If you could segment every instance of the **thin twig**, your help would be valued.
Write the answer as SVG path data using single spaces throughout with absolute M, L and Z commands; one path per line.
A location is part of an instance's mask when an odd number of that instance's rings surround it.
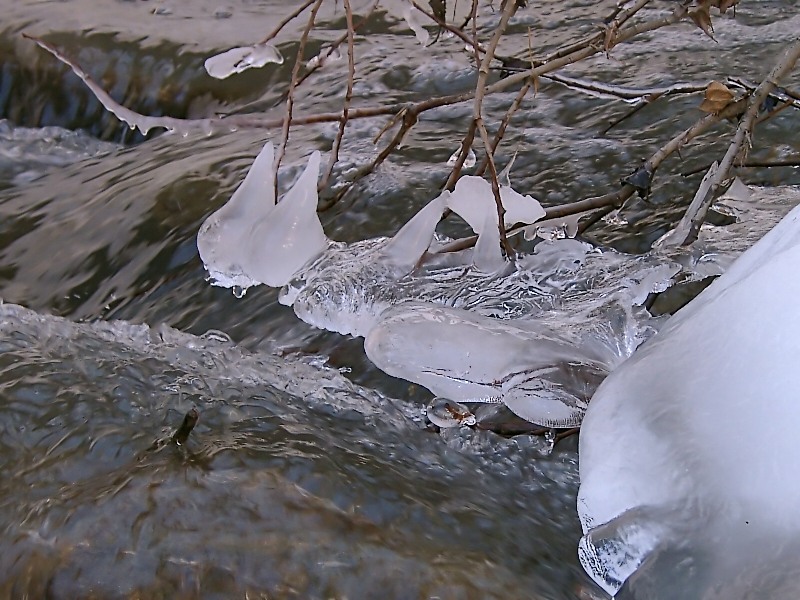
M 720 113 L 705 115 L 690 127 L 674 137 L 655 152 L 641 167 L 653 174 L 663 162 L 667 158 L 689 142 L 723 120 L 736 117 L 744 112 L 747 102 L 743 99 L 728 105 Z M 595 209 L 619 206 L 633 196 L 638 189 L 632 185 L 625 183 L 617 190 L 598 196 L 570 203 L 545 208 L 545 215 L 541 220 L 556 219 L 591 211 Z M 463 239 L 456 240 L 439 248 L 436 253 L 454 252 L 474 246 L 478 236 L 471 236 Z M 517 233 L 522 227 L 512 228 L 508 230 L 507 234 Z
M 504 0 L 500 21 L 494 32 L 486 51 L 480 64 L 473 107 L 473 119 L 481 136 L 489 166 L 491 185 L 497 208 L 500 242 L 507 256 L 513 256 L 513 251 L 507 240 L 504 221 L 505 211 L 500 194 L 496 167 L 493 156 L 492 145 L 489 139 L 482 116 L 482 105 L 490 69 L 490 64 L 500 40 L 504 33 L 511 18 L 516 11 L 517 4 L 515 0 Z M 475 49 L 476 61 L 479 57 L 479 51 L 476 44 Z
M 775 66 L 750 97 L 747 108 L 740 122 L 733 140 L 708 186 L 696 195 L 675 231 L 675 236 L 670 242 L 685 245 L 694 241 L 717 192 L 728 177 L 737 157 L 741 163 L 745 158 L 750 144 L 753 127 L 763 103 L 773 89 L 777 87 L 779 80 L 793 69 L 800 56 L 800 39 L 789 46 Z
M 459 178 L 465 161 L 471 149 L 476 132 L 477 122 L 474 118 L 470 124 L 464 137 L 461 144 L 459 154 L 443 187 L 445 189 L 452 189 Z M 477 36 L 477 0 L 472 0 L 472 5 L 470 17 L 473 27 L 473 35 L 471 41 L 467 38 L 462 36 L 462 39 L 466 39 L 473 48 L 473 52 L 476 68 L 480 69 L 481 61 L 480 53 L 481 49 Z
M 306 70 L 300 78 L 296 87 L 302 86 L 305 81 L 318 70 L 323 67 L 329 57 L 337 50 L 340 45 L 349 39 L 349 30 L 332 42 L 326 49 L 325 53 L 318 62 Z M 353 32 L 358 31 L 369 19 L 372 14 L 379 4 L 381 0 L 375 0 L 368 10 L 363 18 L 353 26 Z
M 748 168 L 762 168 L 785 167 L 796 167 L 800 166 L 800 157 L 796 158 L 767 160 L 748 160 L 736 166 Z M 702 172 L 706 172 L 710 167 L 710 163 L 681 173 L 682 177 L 688 177 Z
M 521 106 L 522 102 L 532 86 L 529 80 L 519 91 L 514 101 L 505 114 L 491 143 L 491 153 L 495 152 L 503 136 L 512 117 L 517 110 Z M 481 163 L 475 171 L 474 174 L 479 176 L 483 174 L 488 166 L 489 158 L 489 153 L 488 151 Z
M 274 195 L 276 203 L 278 198 L 278 172 L 287 146 L 292 119 L 293 106 L 294 102 L 294 91 L 297 85 L 300 68 L 309 34 L 314 25 L 317 13 L 322 4 L 322 0 L 316 0 L 306 25 L 300 39 L 287 96 L 286 105 L 286 110 L 283 122 L 281 139 L 274 165 L 274 177 L 275 193 Z
M 346 14 L 347 28 L 348 70 L 347 87 L 343 104 L 342 114 L 339 128 L 332 147 L 330 159 L 326 172 L 319 185 L 320 190 L 326 188 L 335 165 L 338 162 L 339 150 L 344 134 L 348 119 L 349 110 L 352 97 L 355 74 L 354 41 L 354 35 L 353 16 L 350 3 L 350 0 L 343 0 Z
M 275 38 L 285 26 L 304 11 L 317 0 L 306 0 L 301 6 L 296 9 L 281 21 L 276 26 L 259 44 L 265 44 Z

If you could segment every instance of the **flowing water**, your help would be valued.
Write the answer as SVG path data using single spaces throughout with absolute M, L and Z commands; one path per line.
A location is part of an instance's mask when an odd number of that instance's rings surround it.
M 426 390 L 379 373 L 364 357 L 362 339 L 315 330 L 278 303 L 278 290 L 257 287 L 241 299 L 208 284 L 195 246 L 202 221 L 228 199 L 266 139 L 279 139 L 276 129 L 140 137 L 106 114 L 75 76 L 18 34 L 43 35 L 69 52 L 125 105 L 145 113 L 196 117 L 219 111 L 260 110 L 278 117 L 292 61 L 218 82 L 204 75 L 201 63 L 215 51 L 260 40 L 289 9 L 276 0 L 183 3 L 73 0 L 29 3 L 0 0 L 4 13 L 0 38 L 0 154 L 0 299 L 0 491 L 0 597 L 561 598 L 603 597 L 577 564 L 577 442 L 527 435 L 506 438 L 484 430 L 424 430 L 421 409 L 431 397 Z M 502 166 L 517 152 L 511 176 L 514 187 L 548 205 L 605 193 L 669 138 L 697 119 L 697 95 L 658 101 L 602 136 L 598 131 L 630 106 L 545 83 L 518 113 L 498 157 Z M 731 74 L 757 81 L 800 25 L 794 1 L 742 2 L 735 17 L 715 21 L 716 43 L 688 25 L 660 32 L 569 69 L 570 74 L 638 87 L 705 81 Z M 347 242 L 393 233 L 437 192 L 472 108 L 468 103 L 427 112 L 397 153 L 321 219 L 329 238 Z M 475 83 L 469 57 L 452 38 L 423 50 L 401 20 L 380 9 L 358 36 L 357 107 L 467 90 Z M 722 127 L 665 164 L 650 201 L 632 200 L 616 222 L 593 229 L 592 240 L 628 251 L 644 251 L 679 216 L 699 178 L 667 174 L 703 165 L 719 155 Z M 515 17 L 502 53 L 528 47 L 545 50 L 589 31 L 614 2 L 532 2 Z M 339 110 L 344 91 L 344 60 L 314 75 L 298 93 L 297 115 Z M 376 155 L 372 139 L 386 121 L 378 118 L 352 122 L 344 139 L 333 186 Z M 329 152 L 336 125 L 293 128 L 280 186 L 288 187 L 313 149 Z M 764 159 L 797 156 L 800 146 L 789 110 L 758 129 L 752 156 Z M 309 56 L 340 35 L 345 24 L 341 3 L 326 3 L 309 43 Z M 742 169 L 748 183 L 800 183 L 797 169 Z M 200 412 L 200 422 L 182 447 L 165 442 L 192 406 Z M 277 41 L 283 56 L 294 57 L 303 22 L 297 21 Z M 514 92 L 486 99 L 489 127 L 495 127 Z M 463 225 L 447 222 L 446 233 L 464 235 Z M 650 17 L 672 4 L 658 1 Z

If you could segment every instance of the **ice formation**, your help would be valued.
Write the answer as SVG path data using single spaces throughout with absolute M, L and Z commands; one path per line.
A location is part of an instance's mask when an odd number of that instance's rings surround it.
M 423 20 L 427 17 L 409 1 L 405 0 L 402 4 L 402 15 L 408 26 L 414 33 L 417 39 L 422 46 L 427 46 L 430 36 L 426 29 L 422 25 Z
M 476 424 L 476 417 L 463 405 L 448 399 L 436 397 L 424 408 L 424 413 L 433 424 L 443 428 L 466 426 L 471 426 Z
M 223 79 L 251 68 L 259 68 L 269 63 L 283 64 L 284 58 L 274 45 L 267 43 L 262 43 L 250 46 L 233 48 L 209 58 L 204 63 L 205 69 L 210 76 L 219 79 Z
M 800 543 L 800 464 L 797 460 L 800 419 L 793 362 L 800 351 L 800 314 L 796 306 L 800 288 L 800 208 L 796 208 L 768 234 L 734 262 L 728 271 L 676 315 L 647 343 L 605 380 L 593 397 L 581 429 L 579 512 L 585 534 L 578 553 L 586 570 L 609 594 L 637 598 L 800 598 Z
M 481 316 L 466 310 L 409 301 L 387 310 L 365 340 L 365 350 L 371 361 L 388 374 L 413 380 L 440 396 L 459 402 L 503 402 L 517 415 L 534 423 L 555 427 L 567 427 L 579 424 L 591 393 L 619 357 L 596 338 L 570 339 L 537 321 L 506 321 Z
M 663 291 L 676 281 L 691 281 L 724 272 L 733 257 L 788 211 L 791 202 L 770 201 L 767 194 L 749 200 L 747 190 L 730 193 L 716 209 L 735 212 L 744 220 L 727 228 L 704 225 L 697 242 L 689 247 L 662 246 L 643 256 L 631 256 L 595 247 L 568 237 L 575 225 L 570 219 L 545 223 L 541 228 L 549 231 L 531 253 L 505 258 L 499 243 L 497 206 L 489 183 L 479 177 L 463 176 L 452 191 L 444 191 L 418 212 L 394 237 L 371 239 L 348 244 L 328 241 L 316 213 L 319 153 L 312 155 L 304 172 L 282 201 L 275 206 L 272 145 L 267 144 L 229 203 L 207 219 L 198 236 L 199 252 L 215 284 L 242 290 L 259 283 L 282 288 L 278 298 L 308 324 L 332 331 L 364 337 L 367 356 L 386 372 L 424 386 L 444 399 L 456 402 L 499 402 L 529 421 L 548 426 L 578 425 L 592 394 L 604 377 L 656 331 L 660 323 L 642 306 L 651 293 Z M 460 215 L 479 236 L 474 248 L 456 252 L 436 253 L 446 240 L 437 235 L 436 226 L 447 208 Z M 504 185 L 500 189 L 507 224 L 538 224 L 545 212 L 537 201 Z
M 272 143 L 268 142 L 259 154 L 243 182 L 226 205 L 206 219 L 198 234 L 198 250 L 214 285 L 244 289 L 260 283 L 277 287 L 284 285 L 307 262 L 325 250 L 328 242 L 316 213 L 318 197 L 316 188 L 320 159 L 319 151 L 313 153 L 304 172 L 280 202 L 275 205 L 273 164 L 274 156 Z

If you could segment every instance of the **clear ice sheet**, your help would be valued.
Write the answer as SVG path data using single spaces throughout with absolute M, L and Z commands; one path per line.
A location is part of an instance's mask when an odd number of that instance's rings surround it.
M 800 469 L 796 460 L 800 445 L 795 431 L 800 424 L 793 361 L 800 350 L 800 320 L 796 306 L 800 283 L 796 270 L 800 260 L 800 209 L 796 208 L 734 263 L 729 270 L 674 316 L 654 336 L 605 380 L 593 397 L 582 426 L 580 444 L 581 486 L 577 504 L 585 534 L 579 552 L 586 571 L 610 594 L 636 598 L 698 597 L 709 598 L 798 598 L 796 539 L 800 533 Z M 766 202 L 756 210 L 779 211 L 800 199 L 798 189 L 784 188 L 757 194 L 783 198 L 775 207 Z M 700 242 L 721 244 L 720 238 Z

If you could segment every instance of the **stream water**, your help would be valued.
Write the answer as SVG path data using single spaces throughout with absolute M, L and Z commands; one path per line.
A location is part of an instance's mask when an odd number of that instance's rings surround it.
M 602 598 L 577 561 L 577 440 L 573 436 L 553 445 L 543 436 L 504 437 L 481 429 L 426 430 L 420 410 L 431 397 L 427 390 L 380 373 L 364 356 L 362 339 L 313 329 L 278 302 L 278 290 L 257 287 L 240 299 L 208 284 L 195 245 L 203 219 L 227 201 L 266 139 L 278 140 L 278 130 L 140 137 L 109 116 L 75 76 L 19 33 L 43 35 L 66 50 L 125 105 L 149 115 L 202 116 L 218 111 L 261 110 L 277 118 L 293 61 L 217 82 L 203 74 L 202 61 L 214 52 L 259 41 L 291 8 L 278 0 L 48 1 L 0 2 L 0 299 L 0 436 L 0 597 L 99 598 Z M 498 156 L 502 166 L 517 152 L 511 178 L 515 188 L 550 205 L 604 193 L 699 115 L 697 95 L 660 100 L 602 136 L 598 131 L 631 107 L 614 99 L 591 96 L 543 82 L 538 95 L 522 104 Z M 715 21 L 716 43 L 686 23 L 567 69 L 570 74 L 638 88 L 737 76 L 759 81 L 800 26 L 795 0 L 743 1 L 735 14 Z M 349 242 L 392 233 L 437 193 L 472 109 L 468 103 L 425 113 L 398 153 L 321 218 L 329 238 Z M 358 38 L 357 107 L 467 90 L 475 83 L 469 55 L 451 38 L 423 50 L 398 16 L 395 0 L 372 16 Z M 591 230 L 591 241 L 641 253 L 679 217 L 700 177 L 677 176 L 720 155 L 722 126 L 664 165 L 651 199 L 631 201 L 616 221 Z M 615 3 L 576 1 L 531 3 L 516 16 L 501 51 L 509 54 L 529 44 L 543 51 L 590 31 Z M 312 76 L 297 96 L 296 115 L 341 110 L 345 60 Z M 329 152 L 336 124 L 293 128 L 279 184 L 287 189 L 313 149 Z M 333 186 L 376 155 L 372 139 L 386 121 L 378 117 L 350 123 Z M 777 160 L 800 153 L 790 110 L 758 128 L 752 157 Z M 345 24 L 341 3 L 325 2 L 309 44 L 309 56 L 340 35 Z M 747 183 L 800 184 L 798 169 L 741 169 Z M 200 412 L 200 422 L 184 445 L 164 444 L 192 406 Z M 303 20 L 294 21 L 276 42 L 284 57 L 294 57 Z M 486 98 L 487 124 L 495 127 L 514 91 Z M 465 226 L 447 222 L 447 234 L 466 234 Z M 653 17 L 673 3 L 654 2 Z M 353 3 L 360 15 L 368 3 Z

